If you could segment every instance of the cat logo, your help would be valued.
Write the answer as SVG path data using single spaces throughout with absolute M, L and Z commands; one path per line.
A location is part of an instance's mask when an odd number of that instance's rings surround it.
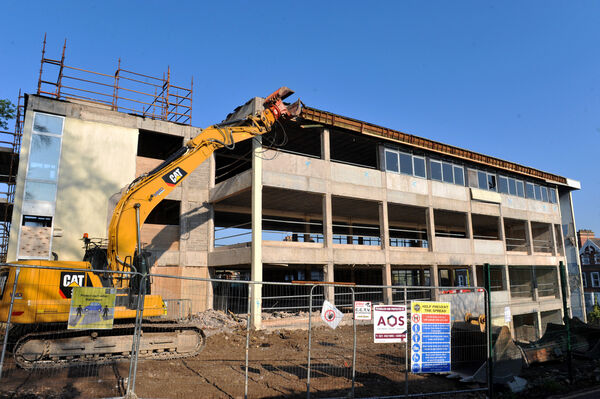
M 165 181 L 167 185 L 173 187 L 187 175 L 187 172 L 182 169 L 183 168 L 178 167 L 173 170 L 169 172 L 162 177 L 164 181 Z
M 72 291 L 73 287 L 81 287 L 86 286 L 86 273 L 82 272 L 61 272 L 60 279 L 60 287 L 59 292 L 62 298 L 67 299 L 72 297 Z

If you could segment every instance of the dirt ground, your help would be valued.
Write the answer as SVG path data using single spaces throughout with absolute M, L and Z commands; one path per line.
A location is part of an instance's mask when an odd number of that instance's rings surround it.
M 141 398 L 244 398 L 245 378 L 246 334 L 242 323 L 217 323 L 207 330 L 207 346 L 200 354 L 192 358 L 160 361 L 143 360 L 139 361 L 135 392 Z M 276 329 L 269 331 L 252 331 L 250 337 L 248 387 L 248 398 L 305 398 L 308 373 L 307 361 L 308 331 Z M 123 396 L 125 390 L 129 368 L 128 361 L 102 366 L 51 370 L 27 371 L 15 368 L 8 359 L 0 388 L 0 398 L 90 398 Z M 357 326 L 355 397 L 367 397 L 403 395 L 405 387 L 405 344 L 373 344 L 372 326 Z M 353 339 L 352 326 L 341 326 L 334 330 L 323 326 L 314 328 L 312 338 L 310 388 L 312 397 L 347 397 L 352 388 L 352 375 Z M 448 379 L 441 375 L 420 375 L 408 374 L 408 393 L 422 393 L 461 390 L 482 387 L 476 384 L 467 384 Z M 485 397 L 481 394 L 469 393 L 459 397 Z

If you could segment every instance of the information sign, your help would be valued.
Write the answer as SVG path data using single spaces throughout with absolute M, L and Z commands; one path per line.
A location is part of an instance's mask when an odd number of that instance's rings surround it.
M 374 343 L 395 343 L 406 342 L 407 325 L 406 320 L 407 310 L 406 306 L 400 305 L 373 305 Z
M 372 303 L 369 301 L 355 301 L 354 304 L 354 310 L 355 320 L 371 320 L 372 316 L 372 311 L 371 307 Z
M 88 287 L 73 287 L 69 318 L 68 323 L 68 329 L 111 329 L 113 325 L 116 294 L 116 288 Z
M 450 303 L 444 302 L 421 302 L 413 301 L 411 309 L 411 369 L 413 373 L 430 373 L 447 372 L 451 371 L 451 344 Z

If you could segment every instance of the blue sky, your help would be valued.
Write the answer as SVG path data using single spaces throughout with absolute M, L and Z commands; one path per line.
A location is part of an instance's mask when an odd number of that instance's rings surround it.
M 159 77 L 170 65 L 173 81 L 186 87 L 194 76 L 194 126 L 206 126 L 223 119 L 228 112 L 251 97 L 265 95 L 286 84 L 308 105 L 508 160 L 581 181 L 583 189 L 573 194 L 577 227 L 594 229 L 600 236 L 598 146 L 600 135 L 600 1 L 557 2 L 553 1 L 391 1 L 387 2 L 343 1 L 262 2 L 248 1 L 208 2 L 190 1 L 168 2 L 150 1 L 53 1 L 3 2 L 0 18 L 0 97 L 15 100 L 19 89 L 33 93 L 36 88 L 43 35 L 48 34 L 47 57 L 59 58 L 63 40 L 67 39 L 66 64 L 113 74 L 120 56 L 124 68 Z

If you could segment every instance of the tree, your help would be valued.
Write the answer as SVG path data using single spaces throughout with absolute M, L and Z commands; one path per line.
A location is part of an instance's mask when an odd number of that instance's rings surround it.
M 8 124 L 7 122 L 15 117 L 15 113 L 16 109 L 14 105 L 12 104 L 10 100 L 4 99 L 0 99 L 0 129 L 8 129 Z

